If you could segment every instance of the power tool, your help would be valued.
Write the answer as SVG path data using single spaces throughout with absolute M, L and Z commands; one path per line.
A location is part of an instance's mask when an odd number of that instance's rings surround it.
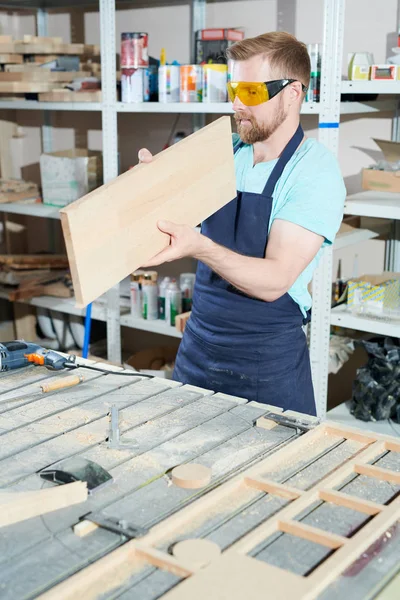
M 0 372 L 3 372 L 20 368 L 33 364 L 44 366 L 51 370 L 60 370 L 66 368 L 73 368 L 78 365 L 74 365 L 75 357 L 68 356 L 66 357 L 52 350 L 47 350 L 38 344 L 26 342 L 22 340 L 17 340 L 8 342 L 0 343 Z
M 76 356 L 72 355 L 65 356 L 52 350 L 48 350 L 37 344 L 20 340 L 0 343 L 0 373 L 28 366 L 30 364 L 43 366 L 50 370 L 55 370 L 84 368 L 106 374 L 110 374 L 110 370 L 93 364 L 78 363 Z M 127 370 L 113 371 L 113 375 L 132 376 L 151 379 L 155 376 L 139 372 Z

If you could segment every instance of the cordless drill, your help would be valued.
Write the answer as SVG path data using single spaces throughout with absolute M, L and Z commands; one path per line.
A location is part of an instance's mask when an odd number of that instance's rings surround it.
M 34 364 L 44 366 L 51 370 L 60 370 L 74 365 L 72 356 L 65 357 L 54 351 L 46 349 L 37 344 L 26 342 L 22 340 L 17 340 L 8 342 L 0 343 L 0 372 L 22 368 L 30 364 Z

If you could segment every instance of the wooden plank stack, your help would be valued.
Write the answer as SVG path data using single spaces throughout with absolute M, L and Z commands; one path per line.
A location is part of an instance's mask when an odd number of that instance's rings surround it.
M 11 36 L 0 36 L 0 99 L 9 98 L 10 94 L 15 98 L 22 98 L 27 94 L 45 94 L 62 89 L 68 84 L 78 79 L 83 79 L 93 76 L 99 77 L 99 47 L 95 45 L 77 44 L 67 44 L 57 37 L 38 37 L 30 35 L 25 35 L 22 40 L 13 40 Z M 61 69 L 54 64 L 63 56 L 74 56 L 79 57 L 79 70 Z M 42 101 L 54 101 L 51 97 L 43 97 Z M 91 82 L 91 87 L 99 87 L 96 83 Z M 98 101 L 98 97 L 93 97 L 94 101 Z M 83 86 L 85 96 L 87 91 Z

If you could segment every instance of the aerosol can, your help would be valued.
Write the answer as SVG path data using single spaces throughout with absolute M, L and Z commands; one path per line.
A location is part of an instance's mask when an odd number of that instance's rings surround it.
M 169 284 L 166 291 L 166 321 L 170 326 L 175 326 L 175 320 L 176 316 L 182 312 L 182 293 L 175 279 L 173 279 Z

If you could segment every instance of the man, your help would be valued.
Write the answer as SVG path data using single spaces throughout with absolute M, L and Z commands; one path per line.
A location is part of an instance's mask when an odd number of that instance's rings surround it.
M 310 63 L 306 47 L 294 37 L 284 32 L 273 32 L 236 43 L 227 53 L 230 64 L 230 82 L 228 88 L 238 132 L 233 139 L 238 193 L 235 199 L 204 222 L 200 234 L 188 226 L 161 221 L 158 225 L 160 230 L 170 235 L 170 246 L 145 265 L 152 266 L 189 256 L 199 260 L 192 310 L 177 357 L 174 378 L 182 382 L 314 415 L 315 406 L 308 349 L 303 328 L 308 319 L 311 300 L 307 287 L 324 246 L 332 244 L 342 219 L 345 189 L 336 158 L 315 139 L 306 139 L 300 125 L 300 110 L 310 79 Z M 145 148 L 138 153 L 142 163 L 151 160 L 151 154 Z

